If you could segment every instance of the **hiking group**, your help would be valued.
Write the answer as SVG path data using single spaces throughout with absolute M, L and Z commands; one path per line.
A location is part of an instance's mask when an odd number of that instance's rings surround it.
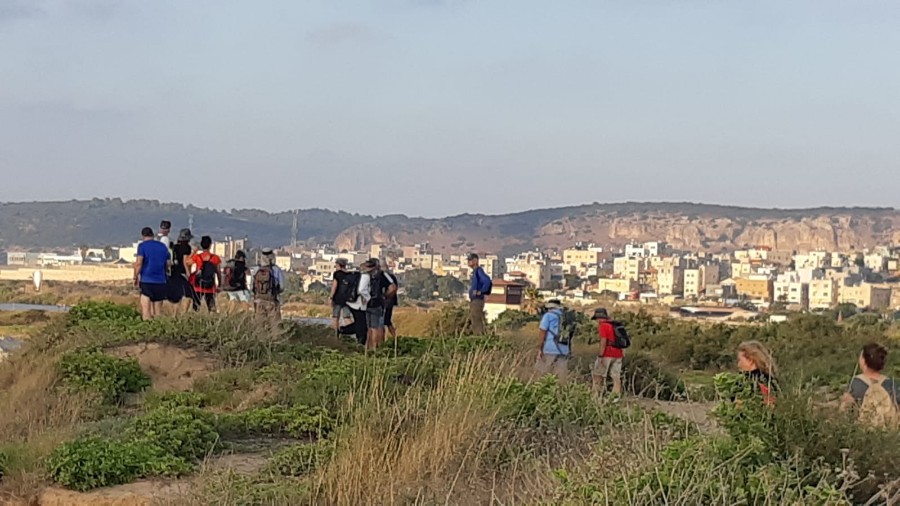
M 354 335 L 358 343 L 369 349 L 374 349 L 384 342 L 387 329 L 391 332 L 392 338 L 396 339 L 396 329 L 393 322 L 393 312 L 398 303 L 398 282 L 396 277 L 376 258 L 372 258 L 361 264 L 358 271 L 351 271 L 347 260 L 339 257 L 335 262 L 335 269 L 329 298 L 332 308 L 333 327 L 338 334 Z M 347 320 L 351 321 L 342 325 Z
M 201 236 L 199 247 L 190 244 L 194 237 L 190 229 L 180 229 L 176 242 L 172 243 L 170 238 L 171 222 L 163 220 L 157 235 L 150 227 L 144 227 L 141 232 L 142 239 L 138 246 L 134 269 L 134 286 L 140 290 L 140 303 L 143 320 L 148 320 L 159 316 L 164 301 L 179 305 L 184 300 L 190 301 L 190 308 L 198 312 L 204 303 L 208 311 L 215 312 L 217 307 L 217 295 L 223 291 L 230 299 L 248 308 L 251 304 L 257 315 L 280 320 L 281 295 L 285 285 L 284 273 L 275 263 L 275 255 L 270 247 L 261 251 L 259 264 L 253 273 L 247 265 L 246 253 L 238 250 L 234 257 L 223 264 L 221 257 L 211 251 L 213 243 L 211 236 Z
M 158 316 L 164 300 L 177 304 L 186 298 L 196 312 L 204 302 L 209 311 L 216 311 L 216 294 L 224 291 L 231 300 L 246 306 L 252 303 L 254 311 L 262 317 L 281 319 L 281 298 L 285 285 L 284 273 L 275 263 L 274 251 L 269 248 L 262 250 L 258 266 L 252 274 L 243 251 L 239 251 L 223 265 L 220 257 L 211 251 L 212 239 L 208 236 L 201 237 L 199 248 L 191 246 L 193 235 L 189 229 L 182 229 L 174 245 L 169 238 L 171 223 L 162 221 L 158 235 L 149 227 L 143 228 L 134 266 L 134 284 L 139 288 L 142 314 L 145 320 Z M 332 308 L 332 325 L 337 333 L 355 336 L 358 343 L 372 350 L 384 342 L 387 330 L 396 339 L 393 312 L 398 303 L 398 279 L 375 257 L 361 264 L 359 270 L 351 271 L 347 259 L 337 258 L 329 298 Z M 856 364 L 860 373 L 853 377 L 840 403 L 841 410 L 857 409 L 860 422 L 880 427 L 900 427 L 898 408 L 900 385 L 884 374 L 888 352 L 883 346 L 873 343 L 863 347 Z M 558 299 L 551 299 L 541 309 L 536 369 L 542 374 L 553 374 L 562 379 L 567 378 L 578 321 L 576 311 L 563 307 Z M 631 341 L 625 325 L 610 318 L 606 308 L 597 308 L 590 319 L 597 322 L 598 347 L 591 368 L 593 391 L 603 395 L 611 381 L 613 395 L 623 394 L 623 359 Z M 740 343 L 737 352 L 737 366 L 752 391 L 757 393 L 764 404 L 773 406 L 778 391 L 774 359 L 764 345 L 756 341 Z M 492 281 L 479 264 L 479 256 L 471 253 L 467 259 L 472 272 L 469 294 L 471 335 L 485 335 L 485 301 L 492 293 Z

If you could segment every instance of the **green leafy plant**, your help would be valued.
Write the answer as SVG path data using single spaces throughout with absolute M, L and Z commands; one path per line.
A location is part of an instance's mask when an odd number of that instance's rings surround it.
M 170 409 L 182 407 L 201 408 L 208 406 L 208 397 L 202 393 L 194 392 L 166 392 L 158 393 L 154 392 L 147 395 L 145 402 L 145 407 L 149 410 L 157 409 L 161 408 L 166 409 Z
M 200 459 L 207 455 L 212 449 L 218 440 L 219 436 L 213 425 L 213 416 L 198 409 L 189 407 L 177 407 L 175 408 L 160 408 L 150 412 L 144 416 L 136 418 L 126 427 L 124 437 L 129 440 L 145 442 L 160 448 L 170 454 L 188 461 Z
M 58 365 L 62 380 L 71 387 L 96 392 L 101 396 L 105 402 L 116 403 L 120 402 L 125 393 L 134 393 L 142 391 L 150 386 L 150 378 L 141 370 L 137 361 L 133 359 L 121 359 L 106 354 L 98 350 L 75 350 L 62 355 Z
M 299 438 L 324 435 L 331 431 L 333 425 L 333 421 L 324 408 L 299 405 L 290 407 L 275 406 L 219 415 L 216 421 L 216 426 L 221 434 L 233 436 L 287 436 Z
M 68 316 L 70 323 L 77 324 L 91 320 L 98 321 L 139 322 L 141 317 L 137 309 L 131 305 L 118 304 L 106 301 L 90 301 L 90 300 L 78 304 L 70 309 Z
M 326 440 L 314 443 L 293 445 L 282 449 L 275 453 L 267 464 L 268 471 L 276 475 L 300 477 L 309 474 L 328 460 L 334 452 L 334 444 Z
M 66 443 L 58 447 L 48 458 L 47 467 L 52 480 L 67 488 L 83 491 L 130 482 L 138 478 L 153 476 L 174 476 L 190 472 L 192 466 L 183 459 L 173 456 L 161 448 L 145 441 L 124 442 L 100 438 L 85 438 Z

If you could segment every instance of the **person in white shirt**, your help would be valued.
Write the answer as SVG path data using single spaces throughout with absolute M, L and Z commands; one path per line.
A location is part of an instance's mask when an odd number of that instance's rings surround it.
M 171 249 L 171 241 L 169 235 L 171 228 L 171 222 L 167 220 L 162 220 L 160 224 L 159 231 L 157 236 L 157 240 L 165 245 L 167 249 Z
M 370 296 L 370 275 L 366 272 L 360 272 L 357 292 L 358 296 L 356 300 L 347 302 L 347 307 L 349 308 L 354 320 L 355 335 L 359 344 L 365 346 L 368 339 L 367 306 Z

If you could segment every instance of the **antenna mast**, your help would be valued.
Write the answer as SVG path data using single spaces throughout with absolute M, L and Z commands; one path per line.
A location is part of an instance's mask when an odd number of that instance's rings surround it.
M 296 208 L 293 212 L 293 218 L 291 236 L 291 246 L 295 248 L 297 244 L 298 222 L 298 211 Z

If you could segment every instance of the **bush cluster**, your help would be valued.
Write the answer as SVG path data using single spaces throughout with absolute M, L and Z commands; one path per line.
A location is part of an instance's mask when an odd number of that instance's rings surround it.
M 73 388 L 94 392 L 100 395 L 105 402 L 112 403 L 117 403 L 121 401 L 124 394 L 141 392 L 150 386 L 150 379 L 141 369 L 137 361 L 133 359 L 122 359 L 108 355 L 99 350 L 77 350 L 65 353 L 61 358 L 58 365 L 61 378 L 66 384 Z
M 248 410 L 243 412 L 222 414 L 217 417 L 215 422 L 217 430 L 220 434 L 233 437 L 250 436 L 288 436 L 296 438 L 320 437 L 330 432 L 333 427 L 333 420 L 325 409 L 318 407 L 312 407 L 301 405 L 288 407 L 282 406 L 273 406 Z
M 52 480 L 68 488 L 81 491 L 127 483 L 139 478 L 153 476 L 172 476 L 186 473 L 193 469 L 191 465 L 183 459 L 170 454 L 163 449 L 146 441 L 124 441 L 100 438 L 85 438 L 62 444 L 50 456 L 47 463 L 49 474 Z
M 327 440 L 324 440 L 309 444 L 299 444 L 286 447 L 276 452 L 269 461 L 266 469 L 271 473 L 283 476 L 299 477 L 309 474 L 331 458 L 335 448 L 333 443 Z

